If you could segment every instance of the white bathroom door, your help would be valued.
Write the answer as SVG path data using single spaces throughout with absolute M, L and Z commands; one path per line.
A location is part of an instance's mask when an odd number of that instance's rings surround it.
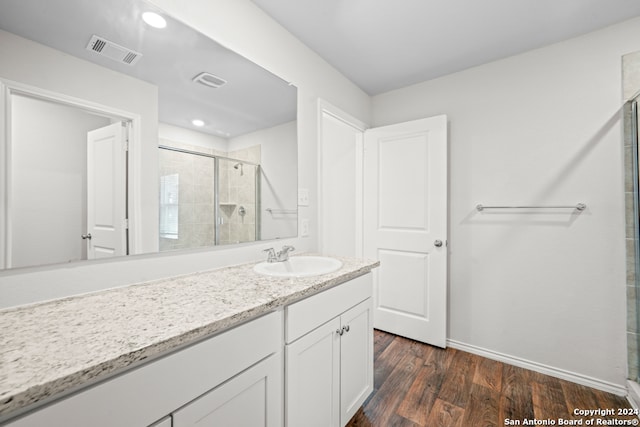
M 446 347 L 447 290 L 447 117 L 443 115 L 367 130 L 365 134 L 364 154 L 364 255 L 368 258 L 378 259 L 382 265 L 373 271 L 374 287 L 374 327 L 392 333 L 441 347 Z
M 87 242 L 87 259 L 103 258 L 127 254 L 126 233 L 126 171 L 127 127 L 125 123 L 120 122 L 88 132 L 87 143 L 87 233 L 82 236 Z

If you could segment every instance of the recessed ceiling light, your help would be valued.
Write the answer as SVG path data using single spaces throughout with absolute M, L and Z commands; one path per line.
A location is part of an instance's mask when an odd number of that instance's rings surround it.
M 167 24 L 165 18 L 158 14 L 154 12 L 146 12 L 142 14 L 142 19 L 149 25 L 155 28 L 165 28 Z
M 200 127 L 204 126 L 205 122 L 199 119 L 195 119 L 191 121 L 194 126 Z

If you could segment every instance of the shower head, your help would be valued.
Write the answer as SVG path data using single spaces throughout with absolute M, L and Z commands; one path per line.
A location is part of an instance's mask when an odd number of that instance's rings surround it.
M 233 166 L 237 171 L 239 168 L 240 172 L 240 175 L 243 176 L 243 163 L 239 162 Z

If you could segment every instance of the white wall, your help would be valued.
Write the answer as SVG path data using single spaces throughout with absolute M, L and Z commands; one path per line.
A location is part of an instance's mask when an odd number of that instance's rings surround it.
M 189 129 L 163 123 L 159 123 L 158 129 L 159 139 L 163 139 L 216 150 L 227 152 L 228 150 L 228 139 Z
M 591 34 L 372 98 L 373 125 L 378 126 L 446 113 L 450 123 L 450 297 L 449 338 L 460 344 L 469 345 L 574 373 L 605 384 L 625 385 L 625 268 L 621 101 L 621 55 L 640 49 L 640 19 L 635 19 Z M 588 209 L 577 216 L 566 211 L 530 213 L 475 211 L 475 204 L 571 204 L 586 202 Z
M 87 132 L 111 124 L 111 119 L 91 114 L 76 108 L 13 94 L 11 98 L 11 130 L 12 134 L 11 181 L 11 267 L 18 267 L 57 263 L 86 259 L 86 243 L 80 236 L 87 231 Z
M 297 122 L 291 122 L 236 137 L 229 140 L 229 151 L 234 151 L 257 145 L 261 145 L 261 177 L 260 214 L 261 220 L 260 227 L 261 239 L 273 239 L 297 235 L 297 216 L 289 214 L 271 214 L 264 210 L 268 208 L 291 210 L 297 209 L 298 172 L 297 167 Z
M 300 251 L 316 249 L 317 240 L 317 170 L 317 99 L 321 97 L 365 122 L 370 118 L 370 98 L 317 55 L 305 46 L 248 0 L 217 1 L 201 0 L 154 0 L 152 1 L 178 19 L 208 35 L 222 44 L 296 85 L 298 89 L 298 155 L 299 185 L 311 189 L 311 205 L 301 209 L 301 217 L 310 219 L 310 238 L 284 239 L 281 244 L 292 243 Z M 263 243 L 233 247 L 191 251 L 178 254 L 142 255 L 120 260 L 94 261 L 51 268 L 41 268 L 0 272 L 0 307 L 10 306 L 158 278 L 256 260 L 262 257 L 261 249 L 267 246 Z M 150 153 L 143 161 L 151 167 L 157 167 L 157 153 Z M 157 172 L 151 176 L 155 186 L 148 194 L 157 202 Z M 47 73 L 31 73 L 29 80 L 39 82 L 46 79 Z M 11 78 L 15 80 L 24 76 L 18 66 Z M 5 61 L 2 56 L 0 75 L 4 66 L 21 61 Z M 0 56 L 5 52 L 0 45 Z

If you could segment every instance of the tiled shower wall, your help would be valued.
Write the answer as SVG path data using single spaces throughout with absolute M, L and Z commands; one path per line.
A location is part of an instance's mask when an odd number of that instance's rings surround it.
M 259 240 L 259 225 L 258 208 L 259 200 L 257 196 L 259 192 L 256 179 L 258 168 L 250 164 L 243 164 L 237 168 L 233 167 L 240 162 L 222 159 L 219 163 L 220 171 L 220 199 L 222 222 L 219 229 L 220 233 L 220 244 L 238 243 Z M 236 151 L 228 152 L 226 156 L 237 160 L 260 164 L 261 147 L 258 145 Z
M 633 156 L 631 128 L 631 112 L 629 108 L 624 108 L 624 148 L 625 182 L 626 228 L 627 274 L 627 328 L 628 378 L 634 381 L 638 381 L 638 375 L 640 370 L 638 352 L 638 342 L 640 338 L 640 331 L 638 327 L 638 295 L 636 283 L 636 250 L 638 241 L 638 233 L 635 228 L 635 218 L 638 213 L 634 210 L 634 189 Z M 623 56 L 622 62 L 623 76 L 623 91 L 624 101 L 631 99 L 640 89 L 640 51 Z

